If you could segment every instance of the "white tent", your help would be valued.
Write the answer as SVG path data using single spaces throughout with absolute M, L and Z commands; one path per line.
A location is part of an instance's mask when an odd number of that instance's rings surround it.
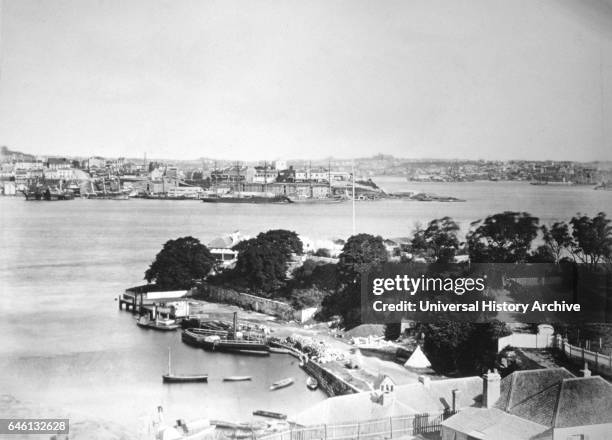
M 413 353 L 409 358 L 404 364 L 405 367 L 418 368 L 428 368 L 432 366 L 430 362 L 419 346 L 417 346 Z

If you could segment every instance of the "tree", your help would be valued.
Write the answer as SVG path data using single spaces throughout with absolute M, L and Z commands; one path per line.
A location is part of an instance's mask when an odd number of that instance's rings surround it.
M 283 251 L 289 254 L 293 253 L 299 255 L 303 254 L 303 244 L 296 232 L 280 229 L 276 230 L 270 230 L 264 233 L 260 233 L 258 236 L 259 239 L 262 239 L 272 244 L 272 245 L 280 247 Z
M 382 237 L 368 234 L 359 234 L 350 237 L 345 244 L 339 257 L 338 270 L 341 282 L 345 284 L 351 284 L 360 283 L 361 275 L 380 265 L 388 260 L 388 256 Z
M 467 239 L 471 261 L 481 263 L 516 263 L 525 262 L 530 251 L 532 242 L 537 236 L 539 219 L 525 212 L 515 212 L 507 211 L 487 217 L 484 221 L 480 220 L 471 224 L 475 229 L 468 234 Z
M 288 256 L 283 248 L 276 246 L 271 242 L 262 237 L 258 237 L 240 243 L 240 249 L 237 260 L 236 266 L 233 272 L 241 280 L 245 282 L 249 287 L 269 294 L 283 286 L 286 277 L 286 273 L 288 265 Z
M 556 222 L 549 228 L 543 224 L 541 228 L 545 245 L 549 248 L 550 252 L 554 258 L 554 262 L 558 263 L 564 250 L 568 250 L 572 244 L 572 238 L 569 232 L 569 227 L 567 223 L 563 222 Z
M 361 318 L 361 275 L 380 266 L 388 260 L 387 252 L 381 237 L 367 234 L 358 234 L 349 238 L 345 244 L 339 258 L 337 269 L 338 288 L 331 294 L 324 298 L 320 315 L 323 319 L 336 315 L 341 315 L 345 326 L 350 327 L 360 324 Z
M 611 262 L 612 258 L 612 226 L 610 226 L 611 219 L 606 218 L 606 213 L 600 212 L 594 218 L 579 214 L 571 219 L 573 241 L 571 250 L 576 262 L 587 264 L 593 268 L 598 264 L 604 262 Z
M 536 248 L 536 250 L 528 255 L 526 262 L 531 263 L 559 263 L 550 247 L 546 245 L 541 245 Z
M 479 324 L 466 322 L 448 321 L 441 321 L 436 323 L 418 324 L 417 331 L 425 335 L 424 350 L 433 367 L 437 371 L 447 373 L 478 374 L 494 365 L 497 352 L 497 339 L 510 333 L 504 323 L 497 321 Z
M 457 234 L 460 228 L 449 216 L 437 219 L 431 221 L 425 230 L 417 229 L 412 241 L 412 248 L 417 251 L 425 252 L 430 260 L 439 263 L 447 263 L 452 262 L 460 244 Z
M 157 286 L 166 289 L 188 289 L 194 286 L 197 281 L 201 280 L 207 276 L 213 267 L 215 260 L 205 245 L 201 244 L 199 240 L 190 236 L 186 236 L 175 240 L 170 240 L 165 243 L 162 249 L 157 255 L 154 262 L 150 266 L 145 273 L 145 278 L 149 283 L 155 282 Z

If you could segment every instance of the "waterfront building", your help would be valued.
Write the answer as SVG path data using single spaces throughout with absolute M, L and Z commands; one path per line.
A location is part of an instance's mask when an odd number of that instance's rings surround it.
M 255 169 L 251 167 L 237 165 L 221 169 L 216 169 L 211 172 L 210 178 L 213 185 L 220 185 L 227 184 L 232 185 L 238 183 L 252 182 L 255 174 Z
M 254 169 L 254 175 L 250 182 L 262 184 L 267 184 L 275 182 L 278 176 L 278 171 L 274 168 L 273 168 L 266 165 L 262 166 L 256 166 Z
M 588 368 L 583 369 L 584 377 L 576 377 L 564 368 L 515 371 L 502 380 L 496 372 L 489 372 L 483 376 L 483 403 L 481 408 L 469 408 L 442 422 L 442 440 L 466 440 L 471 439 L 486 440 L 505 439 L 509 440 L 536 439 L 540 440 L 551 439 L 576 440 L 580 439 L 599 440 L 609 439 L 612 428 L 612 385 L 598 376 L 591 376 Z

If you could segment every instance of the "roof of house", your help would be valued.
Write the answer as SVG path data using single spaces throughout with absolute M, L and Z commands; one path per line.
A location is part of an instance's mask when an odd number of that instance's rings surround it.
M 420 382 L 403 385 L 396 385 L 393 391 L 382 398 L 395 399 L 391 409 L 381 409 L 381 405 L 372 400 L 372 392 L 365 392 L 333 397 L 327 399 L 296 415 L 292 420 L 303 426 L 316 424 L 350 422 L 391 416 L 416 414 L 421 413 L 440 413 L 452 407 L 452 398 L 453 390 L 459 390 L 459 399 L 458 406 L 463 408 L 480 404 L 482 393 L 482 380 L 479 376 L 453 379 L 432 380 L 426 385 Z
M 208 248 L 225 249 L 230 249 L 238 243 L 240 242 L 240 238 L 239 233 L 233 233 L 235 234 L 230 234 L 213 239 L 207 246 Z
M 558 401 L 554 421 L 554 427 L 558 428 L 587 425 L 612 423 L 612 385 L 599 376 L 568 379 L 563 380 L 560 388 Z
M 530 421 L 507 413 L 497 408 L 484 409 L 480 408 L 468 408 L 442 422 L 443 426 L 468 435 L 472 438 L 479 439 L 492 439 L 519 440 L 531 439 L 537 436 L 538 439 L 553 438 L 549 435 L 544 435 L 549 429 L 547 426 Z
M 376 403 L 371 391 L 333 397 L 325 400 L 300 413 L 291 419 L 299 425 L 305 426 L 323 424 L 346 423 L 407 415 L 419 413 L 420 411 L 410 407 L 400 401 L 393 394 L 384 394 L 381 399 L 388 399 L 384 404 Z
M 564 368 L 553 368 L 551 369 L 544 369 L 516 371 L 504 378 L 501 382 L 500 397 L 495 406 L 505 411 L 509 411 L 517 405 L 524 402 L 529 398 L 541 392 L 558 383 L 563 379 L 576 377 Z
M 501 383 L 501 395 L 495 407 L 518 417 L 551 427 L 566 427 L 612 423 L 612 385 L 598 376 L 577 378 L 564 368 L 529 370 L 515 372 L 503 379 Z

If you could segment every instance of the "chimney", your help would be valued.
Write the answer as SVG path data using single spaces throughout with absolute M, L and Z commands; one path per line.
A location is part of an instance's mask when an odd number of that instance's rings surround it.
M 582 370 L 579 371 L 582 373 L 582 377 L 589 377 L 591 376 L 591 372 L 588 367 L 588 364 L 585 360 L 584 367 Z
M 424 376 L 425 375 L 421 375 L 419 376 L 418 377 L 418 381 L 423 384 L 424 388 L 429 388 L 430 383 L 431 381 L 430 377 Z
M 500 397 L 500 392 L 501 378 L 497 371 L 498 370 L 489 370 L 483 377 L 483 406 L 487 408 L 492 408 Z
M 455 412 L 459 410 L 460 406 L 460 390 L 456 389 L 452 389 L 452 411 Z

